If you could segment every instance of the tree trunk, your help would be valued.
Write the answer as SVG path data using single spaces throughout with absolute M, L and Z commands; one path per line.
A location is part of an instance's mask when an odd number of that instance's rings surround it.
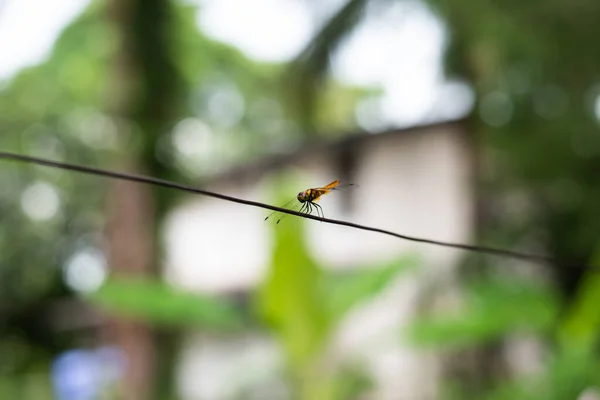
M 153 206 L 151 202 L 151 191 L 145 186 L 123 181 L 116 181 L 111 188 L 109 203 L 109 210 L 110 220 L 107 227 L 106 233 L 109 243 L 111 267 L 115 276 L 146 276 L 152 274 L 153 236 Z M 113 320 L 113 339 L 125 354 L 127 361 L 123 390 L 124 398 L 128 400 L 142 400 L 151 398 L 151 384 L 153 377 L 155 350 L 153 335 L 150 328 L 141 322 L 122 319 Z M 132 164 L 123 169 L 134 172 L 139 172 Z
M 172 127 L 181 109 L 179 105 L 184 87 L 174 65 L 171 35 L 174 26 L 171 1 L 167 0 L 112 0 L 109 4 L 109 16 L 117 35 L 119 45 L 114 62 L 113 74 L 109 92 L 108 106 L 123 134 L 128 135 L 116 166 L 120 170 L 145 174 L 166 179 L 170 173 L 156 160 L 155 150 L 161 136 Z M 110 260 L 114 275 L 159 276 L 157 226 L 170 205 L 169 194 L 149 186 L 125 182 L 114 182 L 109 199 L 110 205 L 107 235 L 110 248 Z M 124 398 L 128 400 L 162 398 L 170 397 L 173 393 L 172 379 L 175 339 L 164 332 L 158 332 L 138 321 L 117 320 L 113 325 L 116 344 L 125 352 L 128 364 L 123 389 Z

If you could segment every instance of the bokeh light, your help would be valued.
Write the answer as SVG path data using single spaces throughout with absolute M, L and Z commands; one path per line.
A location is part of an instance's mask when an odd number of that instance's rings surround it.
M 105 256 L 100 250 L 91 247 L 87 247 L 78 251 L 69 258 L 64 266 L 64 271 L 63 271 L 65 283 L 74 291 L 82 293 L 91 293 L 99 289 L 106 279 L 108 272 L 107 264 Z
M 35 182 L 24 190 L 21 197 L 21 208 L 28 217 L 36 221 L 44 221 L 52 219 L 58 212 L 60 208 L 60 200 L 58 192 L 54 186 L 46 182 Z
M 479 114 L 482 120 L 487 124 L 493 127 L 500 127 L 510 122 L 513 114 L 513 104 L 509 96 L 505 92 L 494 91 L 483 96 L 480 101 L 479 108 Z
M 542 117 L 549 120 L 555 119 L 562 116 L 567 110 L 569 99 L 564 89 L 557 85 L 544 85 L 535 91 L 533 98 L 533 107 L 535 112 Z

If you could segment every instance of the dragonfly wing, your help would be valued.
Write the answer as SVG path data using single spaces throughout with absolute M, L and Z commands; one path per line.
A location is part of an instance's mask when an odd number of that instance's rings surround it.
M 289 207 L 284 207 L 292 211 L 301 212 L 303 212 L 304 209 L 308 203 L 301 203 L 296 201 L 296 203 Z M 280 221 L 284 218 L 290 215 L 290 214 L 279 212 L 278 211 L 277 216 L 276 222 L 278 225 Z
M 269 219 L 271 219 L 275 216 L 279 217 L 276 219 L 280 220 L 280 219 L 287 214 L 283 213 L 279 212 L 281 211 L 272 211 L 265 219 L 265 221 Z M 283 205 L 279 207 L 281 208 L 290 208 L 297 199 L 294 198 Z
M 328 193 L 329 193 L 329 191 L 333 190 L 339 185 L 340 181 L 336 180 L 327 185 L 323 187 L 314 188 L 310 189 L 316 192 L 317 192 L 317 196 L 311 201 L 316 202 L 322 196 Z
M 355 188 L 359 185 L 351 184 L 347 184 L 339 185 L 339 181 L 336 181 L 324 187 L 317 188 L 311 189 L 318 192 L 319 193 L 319 197 L 328 193 L 331 191 L 337 191 L 351 189 Z M 333 183 L 337 183 L 334 186 Z
M 334 190 L 336 191 L 341 190 L 345 190 L 357 188 L 359 186 L 356 184 L 352 184 L 345 184 L 339 185 L 335 187 L 330 189 L 330 190 Z
M 324 194 L 328 192 L 332 190 L 343 190 L 350 189 L 358 187 L 358 185 L 350 183 L 351 184 L 340 184 L 340 180 L 337 180 L 323 187 L 314 188 L 314 190 L 324 191 L 325 193 L 322 194 Z
M 341 180 L 336 180 L 323 187 L 322 189 L 330 189 L 334 188 L 339 185 L 340 181 Z

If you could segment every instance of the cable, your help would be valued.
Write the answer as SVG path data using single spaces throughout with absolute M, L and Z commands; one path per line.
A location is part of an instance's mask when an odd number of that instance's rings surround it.
M 135 174 L 119 172 L 84 166 L 59 162 L 28 156 L 4 152 L 0 152 L 0 159 L 5 159 L 41 165 L 49 167 L 79 172 L 94 175 L 154 185 L 188 192 L 232 202 L 280 212 L 335 225 L 345 226 L 366 231 L 376 232 L 409 241 L 459 249 L 476 252 L 542 263 L 559 263 L 559 261 L 549 256 L 523 253 L 504 249 L 473 245 L 440 241 L 409 236 L 382 229 L 362 225 L 344 221 L 324 218 L 270 205 L 264 203 L 237 198 L 200 189 L 190 186 L 169 181 Z

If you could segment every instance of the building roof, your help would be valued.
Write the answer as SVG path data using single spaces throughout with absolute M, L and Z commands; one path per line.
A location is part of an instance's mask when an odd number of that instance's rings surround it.
M 204 179 L 203 184 L 208 185 L 215 182 L 234 181 L 244 181 L 258 179 L 265 174 L 293 165 L 305 157 L 312 154 L 326 152 L 337 154 L 358 149 L 368 142 L 381 140 L 390 136 L 425 134 L 432 132 L 437 132 L 441 129 L 463 133 L 466 132 L 464 119 L 414 126 L 406 128 L 389 129 L 377 132 L 357 131 L 341 135 L 333 139 L 308 140 L 301 145 L 290 151 L 261 157 L 254 161 L 232 167 L 214 174 Z

